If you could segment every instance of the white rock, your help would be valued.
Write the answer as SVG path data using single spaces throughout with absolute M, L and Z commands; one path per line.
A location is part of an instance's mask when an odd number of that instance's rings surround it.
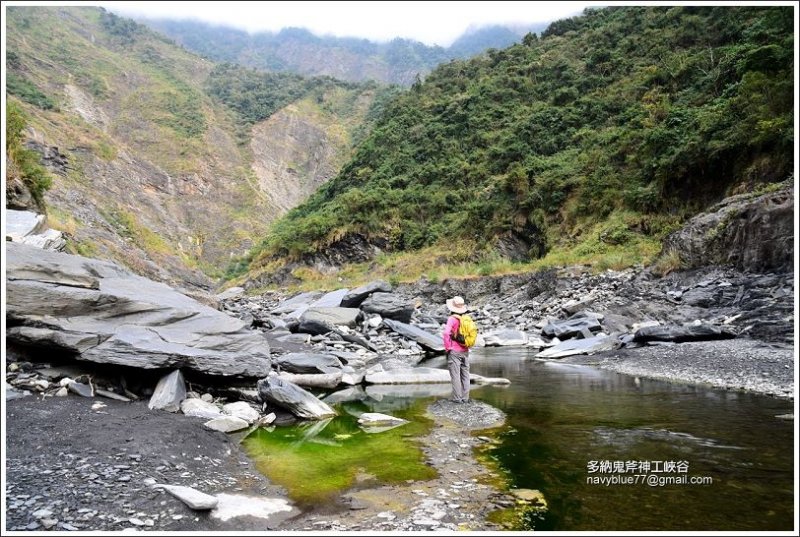
M 385 424 L 406 423 L 407 420 L 384 414 L 378 413 L 362 413 L 358 419 L 358 424 L 370 425 Z
M 209 510 L 215 508 L 218 503 L 217 498 L 213 496 L 189 487 L 174 485 L 158 484 L 154 486 L 163 488 L 168 492 L 194 510 Z
M 220 409 L 215 405 L 200 399 L 186 399 L 181 402 L 180 408 L 184 415 L 212 419 L 220 417 L 223 415 Z
M 251 424 L 258 420 L 260 416 L 259 412 L 251 407 L 247 402 L 239 401 L 240 402 L 229 403 L 224 405 L 222 410 L 225 414 L 239 418 L 245 421 L 249 424 Z
M 234 432 L 239 430 L 246 429 L 249 425 L 247 421 L 233 416 L 225 416 L 223 417 L 216 418 L 204 423 L 204 426 L 210 429 L 220 431 L 225 433 Z

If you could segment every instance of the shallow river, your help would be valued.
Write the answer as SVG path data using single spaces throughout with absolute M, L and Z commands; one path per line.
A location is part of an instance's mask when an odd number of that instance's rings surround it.
M 526 349 L 493 349 L 473 353 L 472 372 L 486 376 L 502 376 L 512 381 L 510 387 L 484 387 L 474 391 L 475 397 L 507 412 L 509 429 L 499 435 L 503 445 L 494 453 L 517 487 L 541 489 L 549 504 L 548 515 L 535 523 L 536 529 L 577 530 L 791 530 L 793 518 L 793 421 L 776 417 L 794 412 L 792 402 L 761 396 L 637 378 L 591 368 L 530 359 Z
M 793 420 L 776 417 L 793 413 L 793 403 L 764 396 L 635 378 L 589 367 L 534 360 L 527 349 L 478 349 L 472 353 L 472 373 L 510 379 L 511 385 L 474 388 L 471 395 L 506 412 L 508 425 L 492 433 L 502 444 L 491 453 L 516 488 L 540 489 L 550 507 L 545 514 L 526 517 L 526 530 L 791 530 L 793 521 Z M 334 498 L 334 491 L 384 482 L 425 479 L 424 459 L 412 439 L 428 430 L 429 422 L 422 416 L 425 406 L 436 397 L 447 397 L 447 385 L 368 387 L 365 400 L 339 404 L 340 416 L 328 422 L 257 432 L 245 441 L 245 446 L 268 476 L 286 486 L 301 506 Z M 364 411 L 384 412 L 409 419 L 411 424 L 382 434 L 363 434 L 353 416 Z

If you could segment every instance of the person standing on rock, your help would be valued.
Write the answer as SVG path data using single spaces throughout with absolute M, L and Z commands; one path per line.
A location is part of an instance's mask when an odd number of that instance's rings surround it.
M 469 399 L 470 378 L 469 367 L 469 348 L 455 339 L 458 333 L 461 321 L 459 316 L 466 313 L 467 307 L 462 297 L 456 296 L 445 301 L 450 312 L 454 314 L 449 316 L 444 332 L 443 337 L 449 371 L 451 379 L 452 391 L 451 401 L 457 403 L 466 403 Z

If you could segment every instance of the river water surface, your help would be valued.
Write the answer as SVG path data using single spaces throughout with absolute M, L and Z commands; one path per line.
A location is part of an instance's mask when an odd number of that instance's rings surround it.
M 533 359 L 534 352 L 524 348 L 489 348 L 472 351 L 472 373 L 510 379 L 511 385 L 474 387 L 471 396 L 507 413 L 507 425 L 488 433 L 501 442 L 489 454 L 506 474 L 512 487 L 541 490 L 549 506 L 545 514 L 529 511 L 517 529 L 578 531 L 717 530 L 793 530 L 794 445 L 794 420 L 779 417 L 793 413 L 793 402 L 753 394 L 637 378 L 589 367 Z M 426 406 L 435 399 L 448 397 L 449 385 L 421 385 L 417 386 L 368 386 L 355 401 L 337 403 L 338 418 L 256 431 L 243 444 L 260 468 L 273 480 L 285 486 L 294 500 L 304 509 L 329 503 L 343 490 L 425 478 L 431 471 L 414 439 L 430 430 L 430 421 L 423 416 Z M 389 413 L 409 420 L 409 425 L 372 435 L 360 429 L 355 417 L 366 411 Z M 441 358 L 425 365 L 442 366 Z
M 533 521 L 536 530 L 791 530 L 793 526 L 794 449 L 793 445 L 794 421 L 776 417 L 794 412 L 792 402 L 758 395 L 636 378 L 589 367 L 534 360 L 528 349 L 478 349 L 472 353 L 472 373 L 504 377 L 512 382 L 508 387 L 487 386 L 474 390 L 472 396 L 503 410 L 508 416 L 508 427 L 498 435 L 503 444 L 493 453 L 516 487 L 540 489 L 550 507 L 543 519 Z M 682 484 L 682 480 L 699 482 Z

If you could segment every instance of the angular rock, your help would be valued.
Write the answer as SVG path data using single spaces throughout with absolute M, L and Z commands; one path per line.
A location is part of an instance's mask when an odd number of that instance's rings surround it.
M 723 294 L 722 289 L 717 287 L 697 287 L 684 292 L 681 297 L 681 301 L 682 303 L 698 307 L 707 308 L 717 305 Z
M 16 243 L 7 243 L 7 318 L 14 321 L 15 326 L 7 331 L 8 341 L 62 350 L 74 355 L 75 359 L 150 369 L 161 368 L 185 368 L 212 375 L 248 377 L 264 376 L 270 369 L 268 344 L 263 336 L 250 330 L 240 321 L 195 301 L 163 284 L 137 276 L 114 264 L 72 255 L 41 250 Z M 40 323 L 47 318 L 46 328 Z
M 219 431 L 225 433 L 235 432 L 249 427 L 249 423 L 243 419 L 232 416 L 223 416 L 221 417 L 212 419 L 204 424 L 206 428 Z
M 340 370 L 338 373 L 318 374 L 297 374 L 282 372 L 278 374 L 279 378 L 300 386 L 315 388 L 335 388 L 342 382 L 343 374 Z
M 17 242 L 20 242 L 27 245 L 46 250 L 59 251 L 63 250 L 66 245 L 66 239 L 64 239 L 62 232 L 53 229 L 49 229 L 40 234 L 34 234 L 23 237 Z
M 295 384 L 281 379 L 274 374 L 258 381 L 257 386 L 262 401 L 278 406 L 287 410 L 298 417 L 308 419 L 321 419 L 336 415 L 335 411 L 329 406 Z
M 16 399 L 31 395 L 30 391 L 24 390 L 19 390 L 10 385 L 7 382 L 5 385 L 5 393 L 6 391 L 5 400 L 7 401 Z
M 324 295 L 310 305 L 311 308 L 330 307 L 339 307 L 344 296 L 346 296 L 349 291 L 348 289 L 340 289 L 328 293 Z
M 692 325 L 683 326 L 665 325 L 639 328 L 634 335 L 634 342 L 641 343 L 653 341 L 670 341 L 678 343 L 682 342 L 727 339 L 736 338 L 735 334 L 724 328 L 708 324 Z
M 363 316 L 363 312 L 357 308 L 331 307 L 309 307 L 300 317 L 301 324 L 307 321 L 316 321 L 335 326 L 343 325 L 352 328 L 356 327 L 359 320 Z
M 72 381 L 67 384 L 68 390 L 74 393 L 83 397 L 91 398 L 95 396 L 94 387 L 90 384 L 84 384 L 76 381 Z
M 429 333 L 418 327 L 413 325 L 390 319 L 384 319 L 383 324 L 392 330 L 416 342 L 425 349 L 437 353 L 445 352 L 442 337 Z
M 357 344 L 367 349 L 377 352 L 377 348 L 368 340 L 354 333 L 348 333 L 336 332 L 341 336 L 342 340 Z
M 242 401 L 224 404 L 222 410 L 226 414 L 243 420 L 250 424 L 252 424 L 260 418 L 259 412 L 246 402 Z
M 518 330 L 508 329 L 487 332 L 484 337 L 485 346 L 523 346 L 528 344 L 528 337 L 526 333 Z
M 401 297 L 395 294 L 380 292 L 375 292 L 364 301 L 361 305 L 361 309 L 368 313 L 375 313 L 380 315 L 385 319 L 393 319 L 405 323 L 409 323 L 414 310 L 414 305 L 406 301 Z
M 154 486 L 163 488 L 168 492 L 194 510 L 209 510 L 217 507 L 218 501 L 216 497 L 206 494 L 192 488 L 183 486 L 162 484 L 155 484 Z
M 271 313 L 278 314 L 288 314 L 296 311 L 300 308 L 306 309 L 308 307 L 318 299 L 320 295 L 318 292 L 308 292 L 306 293 L 302 293 L 286 300 L 276 307 L 271 310 Z
M 591 354 L 605 350 L 609 350 L 613 349 L 616 343 L 616 339 L 605 335 L 599 335 L 591 338 L 579 339 L 572 339 L 558 344 L 536 354 L 536 357 L 543 358 L 561 358 L 574 355 L 585 354 Z
M 337 331 L 335 326 L 331 322 L 315 319 L 306 319 L 300 321 L 295 328 L 295 331 L 306 334 L 317 335 L 322 335 Z
M 343 365 L 337 357 L 331 354 L 315 353 L 290 353 L 275 358 L 275 363 L 280 369 L 291 373 L 302 374 L 333 373 L 340 372 Z
M 348 308 L 358 308 L 365 299 L 374 292 L 391 292 L 392 286 L 388 283 L 384 281 L 375 281 L 352 290 L 343 297 L 341 301 L 341 306 Z
M 569 319 L 561 321 L 550 322 L 542 328 L 542 334 L 548 337 L 557 337 L 562 340 L 568 338 L 581 334 L 582 330 L 587 329 L 591 331 L 598 331 L 602 328 L 598 319 L 590 316 L 579 316 L 575 315 Z
M 184 379 L 180 370 L 176 370 L 160 379 L 148 404 L 149 409 L 161 409 L 170 412 L 176 412 L 180 410 L 182 401 L 186 398 L 186 388 Z
M 208 419 L 214 419 L 222 416 L 222 413 L 218 406 L 204 400 L 195 398 L 191 398 L 182 400 L 180 407 L 182 413 L 188 416 L 198 417 Z
M 96 389 L 95 392 L 97 396 L 101 396 L 107 398 L 124 402 L 129 402 L 132 400 L 127 397 L 108 390 Z
M 359 385 L 363 382 L 365 374 L 364 372 L 357 372 L 343 372 L 341 378 L 341 384 L 353 386 Z
M 232 287 L 215 296 L 220 300 L 224 300 L 228 299 L 242 295 L 245 291 L 244 287 L 240 287 Z

